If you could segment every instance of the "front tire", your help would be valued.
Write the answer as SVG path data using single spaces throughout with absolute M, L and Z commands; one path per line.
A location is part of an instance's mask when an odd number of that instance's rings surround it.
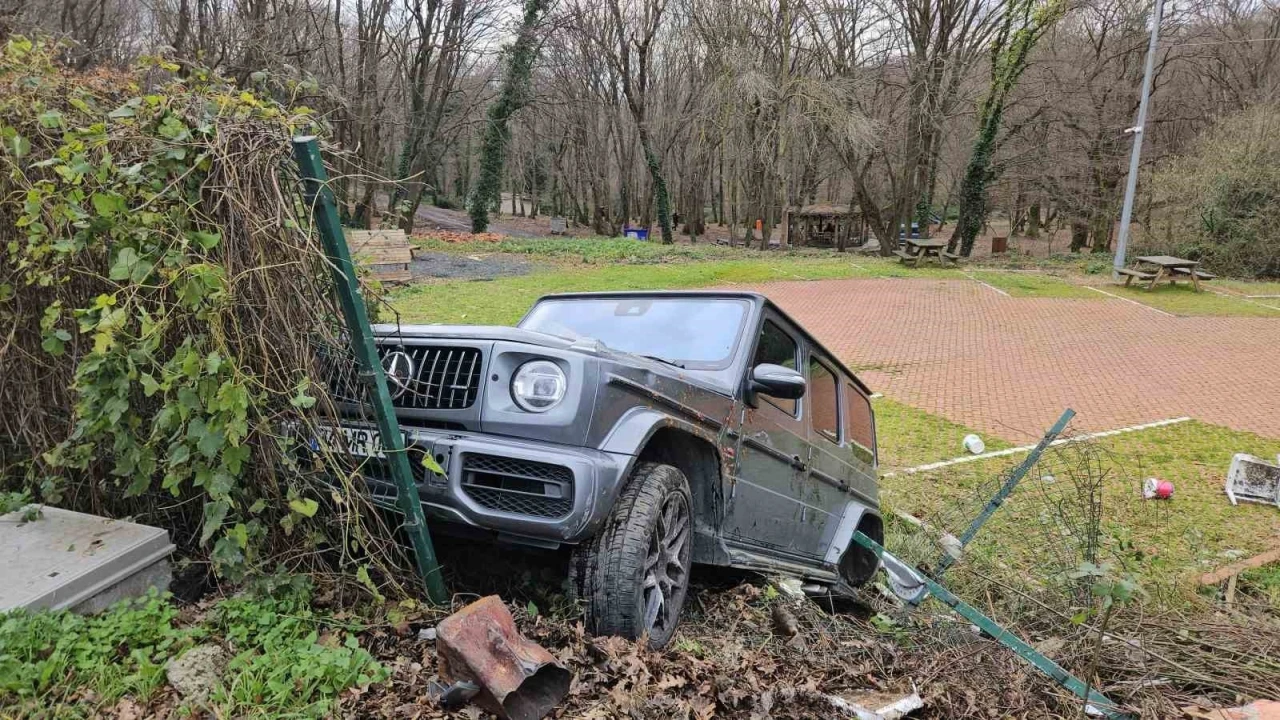
M 584 606 L 586 626 L 593 634 L 623 636 L 634 640 L 647 634 L 653 649 L 664 647 L 674 634 L 687 592 L 692 546 L 692 502 L 688 482 L 681 470 L 666 464 L 646 462 L 637 465 L 601 530 L 591 540 L 575 550 L 571 565 L 570 586 Z

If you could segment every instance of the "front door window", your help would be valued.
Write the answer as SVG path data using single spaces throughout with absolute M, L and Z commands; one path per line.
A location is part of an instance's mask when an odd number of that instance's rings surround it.
M 767 363 L 774 364 L 797 370 L 797 342 L 774 322 L 766 320 L 763 324 L 752 367 Z M 797 414 L 797 401 L 793 399 L 782 399 L 761 395 L 766 401 L 793 416 Z

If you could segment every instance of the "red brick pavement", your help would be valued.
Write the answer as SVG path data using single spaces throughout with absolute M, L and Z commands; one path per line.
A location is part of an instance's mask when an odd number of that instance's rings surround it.
M 1104 430 L 1187 415 L 1207 422 L 1280 438 L 1280 319 L 1232 317 L 1171 317 L 1119 299 L 1052 299 L 1007 297 L 971 281 L 916 279 L 879 279 L 773 283 L 757 287 L 785 309 L 850 366 L 875 390 L 913 406 L 1012 441 L 1033 440 L 1068 406 L 1077 410 L 1076 428 Z

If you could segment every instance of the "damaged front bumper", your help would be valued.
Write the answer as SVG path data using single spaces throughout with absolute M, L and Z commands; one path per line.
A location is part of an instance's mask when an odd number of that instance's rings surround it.
M 402 426 L 410 464 L 418 475 L 416 479 L 427 517 L 496 532 L 514 541 L 545 547 L 577 542 L 591 535 L 607 515 L 607 500 L 625 476 L 634 457 L 630 455 L 464 431 L 426 429 Z M 369 456 L 359 468 L 379 504 L 394 505 L 396 492 L 387 461 Z M 443 472 L 437 473 L 423 458 L 430 457 Z M 344 427 L 366 429 L 362 424 L 344 423 Z

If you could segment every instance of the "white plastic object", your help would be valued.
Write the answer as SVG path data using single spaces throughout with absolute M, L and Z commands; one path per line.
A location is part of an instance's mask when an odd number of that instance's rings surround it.
M 985 444 L 981 438 L 975 434 L 968 434 L 963 440 L 963 448 L 972 454 L 982 454 L 985 450 Z
M 1226 492 L 1232 504 L 1236 505 L 1240 501 L 1244 501 L 1280 505 L 1280 456 L 1277 457 L 1277 465 L 1271 464 L 1255 456 L 1245 453 L 1237 453 L 1233 457 L 1226 479 Z

